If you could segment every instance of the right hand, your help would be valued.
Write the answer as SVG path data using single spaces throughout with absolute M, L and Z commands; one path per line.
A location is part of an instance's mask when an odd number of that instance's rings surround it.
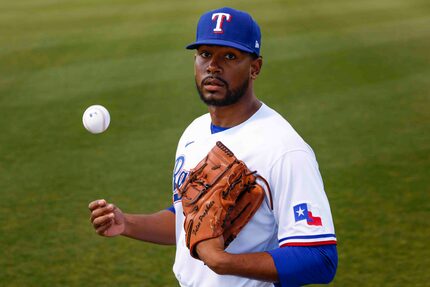
M 88 207 L 91 213 L 90 219 L 93 226 L 95 230 L 98 234 L 102 236 L 111 237 L 119 235 L 123 233 L 125 228 L 125 221 L 123 212 L 113 204 L 108 204 L 105 199 L 100 199 L 94 201 L 90 203 Z

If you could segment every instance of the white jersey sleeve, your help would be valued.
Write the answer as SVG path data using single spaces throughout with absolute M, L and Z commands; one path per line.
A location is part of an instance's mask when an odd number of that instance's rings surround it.
M 304 246 L 330 244 L 335 244 L 336 240 L 330 208 L 324 189 L 323 183 L 314 154 L 310 148 L 308 149 L 300 149 L 288 151 L 277 160 L 272 167 L 269 180 L 272 186 L 275 218 L 278 220 L 278 241 L 280 246 Z

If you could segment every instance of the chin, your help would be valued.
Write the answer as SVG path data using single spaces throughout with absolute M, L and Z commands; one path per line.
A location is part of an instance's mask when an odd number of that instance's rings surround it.
M 229 106 L 236 103 L 241 99 L 244 94 L 243 90 L 239 88 L 238 92 L 231 91 L 227 89 L 223 90 L 209 91 L 204 88 L 205 87 L 200 87 L 196 85 L 200 98 L 205 104 L 209 106 L 222 107 Z
M 225 101 L 226 97 L 224 94 L 216 93 L 205 93 L 203 97 L 205 101 Z
M 200 95 L 201 100 L 207 105 L 214 106 L 225 106 L 227 101 L 227 99 L 225 95 L 223 95 L 216 93 L 206 93 L 202 95 Z

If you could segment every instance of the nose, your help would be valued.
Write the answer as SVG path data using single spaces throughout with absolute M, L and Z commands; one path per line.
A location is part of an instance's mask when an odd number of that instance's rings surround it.
M 208 66 L 207 67 L 207 73 L 212 74 L 217 74 L 221 73 L 222 70 L 219 64 L 217 59 L 214 57 L 213 57 L 210 62 Z

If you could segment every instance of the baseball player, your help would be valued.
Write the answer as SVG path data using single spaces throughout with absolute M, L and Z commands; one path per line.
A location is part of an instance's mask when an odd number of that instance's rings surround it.
M 103 199 L 90 202 L 91 221 L 98 234 L 105 236 L 122 235 L 137 239 L 160 244 L 176 244 L 176 254 L 173 270 L 180 285 L 188 287 L 241 286 L 300 286 L 308 284 L 325 284 L 331 282 L 336 272 L 337 264 L 336 238 L 330 209 L 315 156 L 311 148 L 281 115 L 257 99 L 253 87 L 262 67 L 260 28 L 250 15 L 245 12 L 226 7 L 204 13 L 198 22 L 196 40 L 186 48 L 196 50 L 194 65 L 196 87 L 201 99 L 208 107 L 209 112 L 194 120 L 185 130 L 178 143 L 173 174 L 173 206 L 154 214 L 144 215 L 125 214 L 117 207 Z M 217 146 L 242 162 L 251 172 L 245 175 L 258 175 L 253 183 L 264 190 L 261 202 L 232 241 L 219 234 L 203 239 L 194 240 L 202 229 L 213 230 L 215 226 L 225 226 L 210 218 L 210 227 L 205 227 L 203 219 L 210 213 L 216 200 L 207 201 L 198 206 L 191 205 L 207 195 L 211 184 L 204 184 L 195 198 L 189 198 L 187 192 L 193 192 L 209 175 L 201 174 L 210 162 L 212 152 Z M 229 185 L 229 191 L 242 184 L 231 183 L 230 177 L 224 181 Z M 212 183 L 216 184 L 226 178 L 221 173 Z M 228 214 L 222 222 L 233 225 L 233 221 Z M 190 219 L 191 213 L 199 209 L 201 214 Z M 226 209 L 228 213 L 236 208 L 234 203 Z M 209 170 L 217 170 L 221 165 L 213 164 Z M 237 219 L 243 215 L 241 211 L 236 213 Z M 252 191 L 248 181 L 245 186 Z

